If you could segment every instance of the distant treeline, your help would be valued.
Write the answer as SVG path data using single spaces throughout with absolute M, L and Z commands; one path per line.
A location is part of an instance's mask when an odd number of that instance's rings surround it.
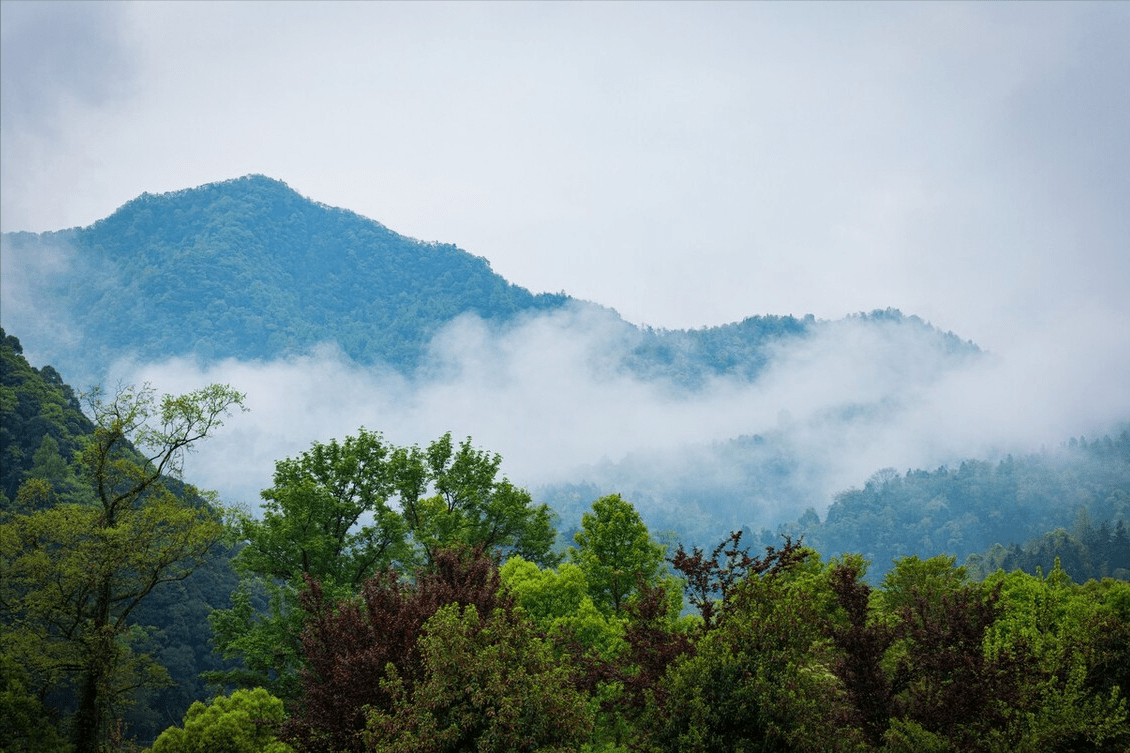
M 772 531 L 762 530 L 759 538 L 769 543 L 781 534 L 803 535 L 807 543 L 828 556 L 859 552 L 872 563 L 872 577 L 879 577 L 894 560 L 911 555 L 949 554 L 961 561 L 976 554 L 984 561 L 1031 570 L 1038 562 L 1047 570 L 1051 563 L 1046 556 L 1024 557 L 1020 546 L 1062 528 L 1074 533 L 1053 535 L 1095 548 L 1086 558 L 1062 550 L 1068 571 L 1076 578 L 1100 577 L 1126 566 L 1103 541 L 1130 524 L 1130 431 L 1124 430 L 1116 437 L 1105 436 L 1097 440 L 1074 439 L 1058 449 L 996 462 L 968 460 L 956 466 L 899 473 L 893 469 L 878 470 L 863 486 L 838 493 L 822 521 L 812 508 L 794 522 Z M 1047 543 L 1035 542 L 1029 547 L 1049 552 Z

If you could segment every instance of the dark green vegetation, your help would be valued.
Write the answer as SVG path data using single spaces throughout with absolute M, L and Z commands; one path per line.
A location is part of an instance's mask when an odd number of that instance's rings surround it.
M 495 274 L 487 261 L 447 244 L 425 243 L 396 234 L 375 221 L 304 198 L 280 182 L 261 176 L 246 177 L 167 194 L 141 196 L 90 227 L 43 233 L 9 233 L 3 239 L 12 267 L 37 269 L 25 277 L 44 315 L 20 324 L 35 332 L 50 361 L 69 374 L 89 374 L 92 364 L 108 364 L 125 353 L 146 361 L 178 356 L 267 360 L 310 351 L 316 344 L 335 343 L 358 364 L 386 363 L 408 374 L 423 366 L 429 340 L 442 326 L 461 314 L 475 314 L 499 329 L 521 321 L 524 316 L 576 306 L 600 309 L 562 294 L 532 294 Z M 772 343 L 803 336 L 818 324 L 811 318 L 764 316 L 714 328 L 685 331 L 640 329 L 605 311 L 619 349 L 607 357 L 614 366 L 648 378 L 663 378 L 684 386 L 698 386 L 710 375 L 727 374 L 749 379 L 767 364 Z M 977 352 L 974 346 L 893 311 L 878 316 L 904 320 L 954 354 Z
M 831 556 L 857 552 L 873 563 L 874 577 L 881 577 L 893 560 L 915 554 L 946 553 L 969 563 L 977 572 L 1018 567 L 1034 573 L 1036 565 L 1048 570 L 1058 555 L 1071 576 L 1080 581 L 1112 575 L 1129 567 L 1130 547 L 1122 547 L 1130 520 L 1130 431 L 1123 431 L 1117 438 L 1105 437 L 1091 442 L 1074 440 L 1055 451 L 992 463 L 968 459 L 956 468 L 943 467 L 933 471 L 913 470 L 901 475 L 889 468 L 874 474 L 861 489 L 851 489 L 837 494 L 823 521 L 812 511 L 774 533 L 762 531 L 762 539 L 769 542 L 782 533 L 801 535 L 816 549 Z M 1026 555 L 1020 547 L 1030 541 Z
M 0 381 L 3 385 L 3 484 L 18 488 L 12 498 L 2 493 L 0 611 L 4 622 L 3 661 L 12 703 L 40 712 L 41 719 L 68 719 L 67 735 L 80 751 L 93 749 L 111 733 L 110 720 L 127 718 L 136 729 L 159 728 L 183 712 L 184 702 L 199 693 L 198 672 L 219 665 L 199 628 L 222 596 L 227 557 L 220 511 L 205 495 L 177 480 L 183 453 L 218 427 L 231 408 L 241 405 L 242 396 L 220 385 L 177 398 L 156 399 L 150 389 L 124 389 L 108 399 L 95 392 L 84 398 L 93 421 L 84 417 L 72 391 L 51 370 L 44 375 L 28 366 L 15 337 L 3 336 Z M 29 457 L 25 449 L 38 441 L 38 448 Z M 66 460 L 59 450 L 73 447 Z
M 56 314 L 83 336 L 82 361 L 108 363 L 121 353 L 133 353 L 146 360 L 178 355 L 197 355 L 207 358 L 273 358 L 307 350 L 319 343 L 336 341 L 351 358 L 363 363 L 383 361 L 405 368 L 415 365 L 432 333 L 443 323 L 466 311 L 491 319 L 504 319 L 517 313 L 563 306 L 565 296 L 535 296 L 495 275 L 487 262 L 449 245 L 423 243 L 394 233 L 377 222 L 305 199 L 282 183 L 258 175 L 168 194 L 143 195 L 90 227 L 41 234 L 17 233 L 6 236 L 7 254 L 66 258 L 69 264 L 46 282 L 45 299 L 62 307 Z
M 0 498 L 0 749 L 5 751 L 130 750 L 132 738 L 159 751 L 671 751 L 1124 751 L 1130 743 L 1130 585 L 1127 581 L 1126 510 L 1130 436 L 1074 443 L 1060 454 L 927 472 L 879 473 L 863 488 L 840 494 L 823 524 L 812 514 L 801 520 L 811 538 L 777 537 L 761 553 L 739 532 L 708 549 L 659 546 L 630 501 L 615 494 L 589 501 L 564 552 L 555 548 L 551 513 L 499 475 L 499 457 L 445 435 L 424 448 L 391 446 L 378 434 L 363 430 L 278 462 L 262 517 L 235 516 L 223 524 L 206 497 L 160 472 L 176 469 L 168 448 L 206 435 L 238 396 L 220 387 L 162 402 L 136 391 L 82 404 L 52 368 L 32 369 L 15 338 L 3 334 L 0 364 L 3 494 Z M 927 508 L 935 517 L 950 507 L 995 521 L 995 505 L 1018 498 L 1032 527 L 1072 515 L 1070 530 L 1053 530 L 1021 548 L 1002 522 L 995 542 L 962 566 L 929 550 L 922 539 L 945 524 L 896 525 Z M 890 551 L 896 560 L 882 575 L 870 572 L 854 541 L 867 557 Z M 149 411 L 163 418 L 149 428 L 135 419 Z M 220 541 L 224 527 L 239 553 Z M 221 665 L 212 645 L 232 660 Z

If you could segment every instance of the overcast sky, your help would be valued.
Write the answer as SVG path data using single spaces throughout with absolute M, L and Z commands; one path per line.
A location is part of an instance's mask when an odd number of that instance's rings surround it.
M 1063 322 L 1130 328 L 1130 4 L 581 3 L 29 3 L 2 1 L 2 229 L 41 231 L 90 224 L 142 192 L 164 192 L 257 172 L 282 180 L 309 198 L 358 212 L 411 237 L 449 242 L 490 260 L 497 273 L 536 292 L 561 290 L 614 308 L 632 322 L 675 328 L 714 325 L 762 313 L 839 315 L 895 306 L 997 351 Z
M 535 292 L 560 291 L 613 308 L 630 321 L 669 329 L 717 325 L 757 314 L 813 314 L 823 319 L 894 306 L 979 343 L 992 357 L 975 369 L 939 376 L 928 354 L 845 327 L 828 329 L 816 350 L 785 353 L 756 385 L 723 385 L 688 402 L 673 402 L 647 384 L 595 382 L 570 355 L 602 345 L 601 322 L 549 316 L 496 343 L 485 342 L 473 322 L 454 325 L 435 346 L 471 376 L 458 382 L 406 385 L 393 375 L 360 370 L 328 351 L 291 363 L 119 363 L 112 373 L 173 392 L 223 380 L 247 391 L 253 412 L 198 460 L 203 483 L 246 501 L 268 482 L 272 461 L 366 424 L 399 443 L 424 442 L 449 429 L 502 453 L 521 484 L 545 478 L 549 468 L 612 459 L 660 442 L 717 442 L 790 424 L 790 437 L 831 491 L 864 481 L 879 466 L 932 467 L 955 458 L 1030 449 L 1117 428 L 1130 412 L 1130 3 L 340 3 L 30 3 L 2 0 L 0 223 L 4 231 L 44 231 L 91 224 L 135 197 L 258 173 L 284 181 L 308 198 L 355 211 L 415 239 L 452 243 L 487 260 L 506 278 Z M 35 350 L 35 331 L 12 291 L 36 289 L 12 258 L 5 263 L 6 325 Z M 835 406 L 874 402 L 876 388 L 901 409 L 880 424 L 827 425 Z

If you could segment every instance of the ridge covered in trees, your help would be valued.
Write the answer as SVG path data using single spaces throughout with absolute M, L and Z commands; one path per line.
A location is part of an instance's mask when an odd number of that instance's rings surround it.
M 905 556 L 939 553 L 951 555 L 979 571 L 1007 565 L 1033 571 L 1036 563 L 1048 570 L 1058 555 L 1071 575 L 1079 579 L 1109 576 L 1126 567 L 1129 550 L 1118 547 L 1130 522 L 1130 428 L 1115 437 L 1106 436 L 1096 440 L 1072 440 L 1056 450 L 1016 458 L 1010 456 L 996 463 L 967 459 L 954 468 L 944 466 L 933 471 L 909 470 L 903 475 L 890 468 L 878 471 L 861 487 L 838 492 L 822 520 L 813 509 L 774 532 L 762 531 L 762 538 L 768 541 L 783 533 L 802 536 L 818 550 L 832 557 L 856 551 L 872 562 L 873 575 L 880 578 L 892 561 Z M 1028 544 L 1045 552 L 1032 558 L 1022 555 L 1021 547 Z
M 126 353 L 146 361 L 184 355 L 210 361 L 228 358 L 268 360 L 306 352 L 323 343 L 335 343 L 348 357 L 361 364 L 384 363 L 409 374 L 424 366 L 429 341 L 444 325 L 461 315 L 474 314 L 497 329 L 513 325 L 531 315 L 578 307 L 597 312 L 602 323 L 616 330 L 619 351 L 610 355 L 616 366 L 648 379 L 660 378 L 685 387 L 701 386 L 710 375 L 726 374 L 751 379 L 767 364 L 771 344 L 799 338 L 821 324 L 811 317 L 755 316 L 722 326 L 692 330 L 660 330 L 628 324 L 613 312 L 562 294 L 533 294 L 495 274 L 488 261 L 449 244 L 425 242 L 399 235 L 376 221 L 305 198 L 280 181 L 253 175 L 159 195 L 144 194 L 88 227 L 40 233 L 4 233 L 4 251 L 17 267 L 40 264 L 35 280 L 37 304 L 52 322 L 36 334 L 49 359 L 68 374 L 89 373 L 92 364 L 107 364 Z M 975 345 L 890 309 L 863 318 L 903 321 L 954 354 L 977 353 Z

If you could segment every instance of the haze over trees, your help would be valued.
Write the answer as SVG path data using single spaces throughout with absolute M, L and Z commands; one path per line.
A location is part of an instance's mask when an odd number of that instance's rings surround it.
M 368 429 L 279 461 L 262 517 L 228 517 L 228 535 L 241 542 L 235 565 L 245 578 L 230 601 L 214 598 L 215 643 L 235 664 L 208 674 L 215 684 L 206 696 L 184 699 L 174 719 L 130 712 L 154 703 L 152 685 L 170 681 L 161 664 L 177 651 L 145 652 L 160 633 L 138 604 L 191 581 L 187 571 L 230 559 L 217 507 L 161 472 L 176 468 L 176 450 L 205 437 L 243 397 L 224 386 L 158 402 L 147 390 L 92 404 L 93 422 L 73 415 L 81 406 L 54 372 L 29 367 L 15 338 L 3 334 L 4 471 L 17 477 L 15 499 L 4 496 L 0 533 L 5 579 L 0 652 L 3 747 L 21 750 L 127 749 L 132 737 L 171 753 L 223 746 L 246 751 L 575 750 L 812 750 L 877 751 L 1124 750 L 1129 743 L 1130 587 L 1125 580 L 1075 582 L 1057 561 L 1034 574 L 993 568 L 975 557 L 976 579 L 952 557 L 901 556 L 882 577 L 869 576 L 867 559 L 851 552 L 827 559 L 801 539 L 780 536 L 764 553 L 739 531 L 710 546 L 660 546 L 630 501 L 617 494 L 594 499 L 578 522 L 572 548 L 557 546 L 551 512 L 500 476 L 501 457 L 445 435 L 425 447 L 396 447 Z M 1075 444 L 1091 467 L 1078 481 L 1093 493 L 1120 482 L 1126 437 Z M 1052 541 L 1075 540 L 1095 563 L 1120 539 L 1121 523 L 1083 518 L 1070 535 L 1050 534 Z M 68 583 L 97 597 L 109 582 L 117 598 L 106 621 L 98 598 L 69 599 Z M 893 501 L 900 475 L 877 475 L 863 491 Z M 851 492 L 836 501 L 843 516 L 868 513 Z M 151 530 L 151 546 L 113 545 L 126 523 L 131 543 Z M 72 636 L 82 636 L 78 663 L 65 659 Z M 73 608 L 74 634 L 53 617 Z M 65 441 L 78 448 L 69 463 L 56 453 Z M 86 692 L 92 674 L 104 679 L 92 701 Z M 909 476 L 922 481 L 949 478 L 940 472 Z M 37 654 L 31 644 L 62 647 Z M 137 420 L 152 409 L 155 426 Z
M 808 421 L 881 422 L 904 398 L 889 391 L 931 383 L 980 359 L 978 347 L 910 315 L 887 309 L 830 322 L 807 316 L 758 315 L 718 326 L 689 330 L 659 330 L 626 322 L 614 311 L 561 294 L 533 294 L 496 275 L 485 260 L 448 244 L 426 243 L 399 235 L 375 221 L 307 199 L 277 180 L 255 175 L 165 194 L 140 196 L 94 225 L 48 233 L 8 233 L 3 236 L 6 292 L 6 321 L 34 345 L 36 354 L 80 384 L 104 383 L 113 364 L 129 370 L 179 359 L 176 372 L 242 367 L 272 370 L 301 362 L 303 374 L 321 374 L 348 390 L 359 382 L 372 382 L 373 390 L 350 399 L 406 411 L 433 401 L 397 400 L 391 395 L 457 391 L 463 404 L 486 405 L 492 400 L 549 413 L 575 399 L 584 422 L 565 416 L 540 417 L 574 424 L 574 433 L 608 413 L 595 407 L 607 401 L 622 406 L 624 431 L 643 418 L 655 422 L 691 412 L 701 403 L 717 414 L 721 393 L 758 416 L 697 448 L 692 460 L 681 446 L 671 456 L 611 451 L 610 461 L 568 475 L 526 479 L 534 492 L 569 518 L 578 518 L 592 498 L 618 492 L 630 495 L 648 524 L 669 530 L 671 521 L 702 521 L 695 538 L 711 538 L 716 530 L 778 523 L 810 505 L 822 508 L 828 495 L 841 488 L 821 482 L 820 454 L 796 445 L 788 428 L 770 432 L 764 421 L 787 413 L 773 396 L 759 409 L 755 381 L 772 375 L 789 353 L 800 355 L 842 342 L 861 348 L 857 358 L 883 360 L 875 388 L 833 399 Z M 573 438 L 567 428 L 537 454 L 559 465 L 596 462 L 601 454 L 585 457 L 583 436 Z M 259 481 L 240 490 L 243 502 L 254 503 L 275 457 L 262 456 Z M 570 509 L 571 484 L 584 479 L 598 485 L 597 494 L 579 494 Z M 319 436 L 342 436 L 358 427 L 339 423 L 319 429 Z M 668 441 L 690 442 L 673 426 Z M 453 425 L 433 420 L 436 435 Z M 226 374 L 201 380 L 232 382 Z M 580 394 L 563 401 L 571 386 Z
M 37 296 L 54 307 L 59 326 L 36 334 L 52 362 L 69 374 L 89 374 L 93 364 L 108 364 L 124 352 L 145 360 L 194 355 L 210 361 L 226 358 L 268 359 L 306 351 L 321 343 L 335 342 L 350 359 L 363 364 L 383 363 L 409 373 L 423 365 L 429 338 L 455 317 L 471 313 L 500 328 L 530 315 L 576 305 L 600 309 L 562 294 L 533 294 L 495 274 L 487 261 L 449 244 L 427 243 L 399 235 L 375 221 L 304 198 L 283 183 L 257 174 L 166 194 L 143 194 L 89 227 L 42 233 L 5 233 L 3 243 L 15 269 L 24 269 L 34 259 L 57 261 L 26 280 Z M 662 377 L 687 386 L 700 385 L 709 374 L 755 375 L 770 361 L 769 344 L 805 336 L 817 322 L 811 317 L 759 316 L 717 327 L 677 332 L 633 327 L 609 312 L 620 325 L 621 352 L 610 354 L 612 363 L 646 377 Z M 936 332 L 916 318 L 889 311 L 884 316 L 911 320 L 953 353 L 977 353 L 977 348 L 949 333 Z M 83 333 L 82 354 L 58 337 L 61 330 Z

